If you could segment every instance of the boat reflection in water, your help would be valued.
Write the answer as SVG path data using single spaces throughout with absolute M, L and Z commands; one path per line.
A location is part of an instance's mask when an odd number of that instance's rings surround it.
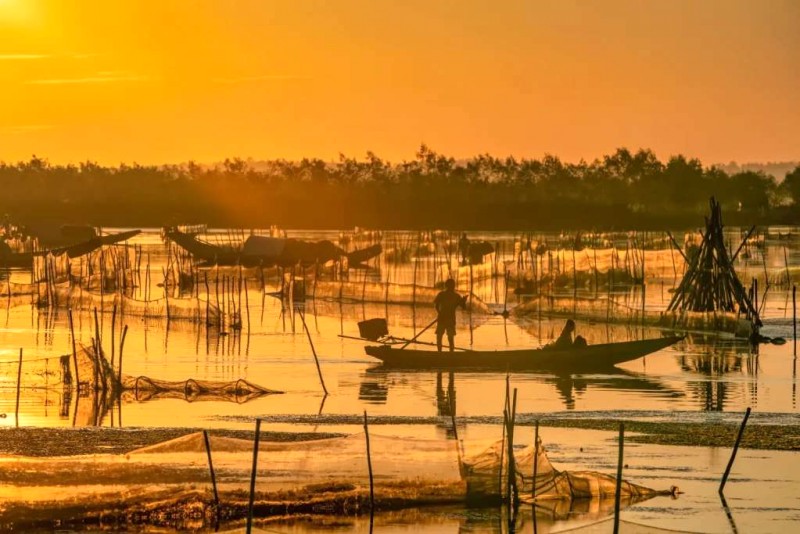
M 577 375 L 566 374 L 544 379 L 545 383 L 554 384 L 567 410 L 574 410 L 576 397 L 585 393 L 589 388 L 624 391 L 650 392 L 662 397 L 678 398 L 684 396 L 684 394 L 648 376 L 620 369 L 614 369 L 609 372 L 596 375 Z
M 530 372 L 514 372 L 514 376 L 553 386 L 561 399 L 566 410 L 575 410 L 576 398 L 586 393 L 588 389 L 615 390 L 629 392 L 633 391 L 653 394 L 663 397 L 677 398 L 685 396 L 683 392 L 674 389 L 651 377 L 622 369 L 613 368 L 600 374 L 565 374 L 552 375 Z M 367 369 L 363 375 L 359 390 L 359 399 L 374 404 L 386 404 L 392 384 L 401 383 L 405 386 L 424 380 L 420 377 L 436 372 L 436 416 L 450 418 L 456 415 L 456 398 L 455 371 L 400 370 L 382 365 L 377 365 Z M 500 380 L 504 380 L 505 375 L 494 371 L 486 371 L 482 372 L 471 369 L 468 374 L 480 373 L 482 377 Z M 452 434 L 452 424 L 447 420 L 449 433 Z M 448 380 L 445 385 L 445 374 Z

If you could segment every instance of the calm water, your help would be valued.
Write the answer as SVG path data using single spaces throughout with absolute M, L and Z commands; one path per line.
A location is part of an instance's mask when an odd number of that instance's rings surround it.
M 224 336 L 188 322 L 125 317 L 124 373 L 164 380 L 243 380 L 286 392 L 241 404 L 227 401 L 129 400 L 103 414 L 102 426 L 165 426 L 251 428 L 253 417 L 267 417 L 266 428 L 276 430 L 346 430 L 357 426 L 353 419 L 367 411 L 371 417 L 421 424 L 391 425 L 391 433 L 447 437 L 443 401 L 454 398 L 462 439 L 491 437 L 499 426 L 485 425 L 487 419 L 502 415 L 506 375 L 468 372 L 442 376 L 429 372 L 385 372 L 363 351 L 364 343 L 339 336 L 358 336 L 358 321 L 386 316 L 392 335 L 411 338 L 435 318 L 431 307 L 315 301 L 304 304 L 306 320 L 329 394 L 324 396 L 300 315 L 253 284 L 248 293 L 250 326 Z M 674 421 L 739 420 L 746 406 L 755 410 L 750 424 L 798 423 L 796 360 L 793 356 L 791 288 L 775 284 L 765 291 L 762 280 L 759 298 L 766 324 L 762 334 L 787 338 L 786 345 L 762 344 L 756 353 L 744 342 L 725 335 L 693 334 L 677 345 L 624 365 L 612 374 L 559 376 L 537 373 L 512 373 L 510 382 L 518 391 L 517 411 L 521 418 L 537 416 L 613 418 L 617 416 Z M 2 426 L 70 427 L 87 424 L 77 407 L 48 385 L 59 369 L 58 356 L 72 352 L 66 309 L 47 310 L 24 304 L 0 309 L 0 409 Z M 684 478 L 687 494 L 676 501 L 646 502 L 629 510 L 628 515 L 644 522 L 673 522 L 681 528 L 720 532 L 730 527 L 716 502 L 713 487 L 729 452 L 695 448 L 635 446 L 630 453 L 641 466 L 658 459 L 651 471 L 633 469 L 631 475 L 666 482 Z M 779 524 L 799 518 L 800 502 L 789 495 L 788 485 L 800 480 L 799 470 L 780 471 L 792 454 L 745 452 L 736 460 L 750 492 L 755 487 L 776 497 L 775 506 L 749 503 L 733 489 L 733 502 L 747 509 L 741 522 Z M 487 349 L 538 347 L 557 337 L 565 319 L 523 318 L 461 313 L 456 345 Z M 743 280 L 766 275 L 776 280 L 800 262 L 800 234 L 795 228 L 770 229 L 764 254 L 754 248 L 736 264 Z M 614 300 L 633 309 L 664 310 L 683 269 L 673 253 L 665 252 L 647 264 L 647 289 L 643 304 L 641 292 L 618 291 Z M 576 456 L 574 449 L 586 435 L 547 429 L 544 441 L 568 453 L 552 460 L 571 468 L 613 470 L 614 446 L 609 433 L 598 433 L 596 454 Z M 660 330 L 639 325 L 578 321 L 578 330 L 591 344 L 661 336 Z M 368 278 L 429 285 L 439 280 L 437 258 L 429 257 L 396 268 L 379 259 L 379 272 L 369 271 Z M 132 240 L 150 255 L 155 284 L 168 253 L 157 232 L 146 232 Z M 503 309 L 504 279 L 476 282 L 475 293 L 498 309 Z M 94 319 L 89 309 L 74 312 L 76 339 L 88 342 L 93 335 Z M 498 265 L 511 258 L 513 234 L 474 234 L 469 237 L 504 243 Z M 18 420 L 14 417 L 19 347 L 23 349 L 23 383 Z M 431 531 L 463 531 L 465 518 L 456 515 L 452 526 L 421 524 Z M 111 315 L 99 314 L 106 353 L 110 352 Z M 289 232 L 292 237 L 335 239 L 337 234 L 322 232 Z M 12 281 L 29 282 L 29 274 L 12 273 Z M 350 280 L 362 280 L 364 271 L 351 271 Z M 117 322 L 114 337 L 119 340 L 123 322 Z M 707 524 L 708 514 L 717 514 L 718 523 Z M 581 289 L 578 296 L 593 296 L 593 289 Z M 520 299 L 509 293 L 508 308 Z M 563 254 L 564 265 L 571 270 L 571 258 Z M 430 330 L 421 339 L 434 341 Z M 734 249 L 738 233 L 730 232 Z M 152 287 L 153 296 L 164 289 Z

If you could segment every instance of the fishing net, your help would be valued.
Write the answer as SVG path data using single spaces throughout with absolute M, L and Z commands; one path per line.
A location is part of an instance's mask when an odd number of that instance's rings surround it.
M 457 441 L 442 439 L 428 440 L 360 432 L 349 435 L 302 441 L 260 441 L 256 465 L 255 512 L 259 517 L 305 513 L 349 515 L 368 512 L 371 468 L 374 484 L 375 505 L 380 509 L 397 509 L 424 505 L 457 503 L 486 498 L 495 500 L 499 494 L 503 442 L 467 442 L 461 445 L 479 452 L 465 458 Z M 0 513 L 2 520 L 32 509 L 62 517 L 65 509 L 76 508 L 84 516 L 96 514 L 111 518 L 118 516 L 147 518 L 162 517 L 167 510 L 181 510 L 190 494 L 193 509 L 208 510 L 213 502 L 211 495 L 198 489 L 210 487 L 206 442 L 202 431 L 137 449 L 125 455 L 113 454 L 51 458 L 7 457 L 0 459 L 0 497 L 5 497 Z M 217 477 L 221 512 L 228 518 L 245 517 L 254 450 L 254 440 L 217 432 L 209 437 L 209 447 Z M 598 472 L 560 472 L 551 465 L 542 446 L 538 447 L 537 506 L 554 514 L 575 508 L 570 504 L 583 500 L 602 501 L 602 497 L 613 493 L 614 479 Z M 530 495 L 533 487 L 531 473 L 533 458 L 530 448 L 515 452 L 520 496 Z M 625 482 L 623 505 L 663 493 Z M 69 479 L 69 491 L 56 489 Z
M 21 366 L 18 357 L 13 360 L 11 352 L 3 351 L 3 358 L 0 362 L 0 413 L 15 413 L 17 380 L 19 373 L 20 401 L 23 407 L 23 424 L 29 411 L 26 407 L 47 405 L 51 397 L 58 396 L 59 415 L 72 418 L 73 426 L 95 426 L 101 423 L 113 404 L 117 402 L 142 402 L 161 399 L 180 399 L 190 402 L 201 401 L 227 401 L 241 404 L 268 395 L 283 392 L 266 388 L 241 379 L 233 381 L 216 381 L 189 379 L 178 381 L 167 381 L 145 376 L 118 375 L 118 369 L 114 369 L 102 350 L 94 344 L 86 345 L 78 343 L 73 354 L 50 357 L 23 357 Z
M 591 471 L 559 471 L 552 465 L 540 440 L 535 454 L 533 445 L 514 451 L 514 486 L 522 502 L 531 502 L 535 500 L 564 500 L 613 499 L 616 491 L 616 478 L 607 474 Z M 506 446 L 502 441 L 494 444 L 481 453 L 464 461 L 468 491 L 471 496 L 492 496 L 504 493 L 509 470 Z M 621 495 L 627 503 L 637 502 L 658 495 L 672 495 L 672 490 L 658 491 L 623 480 L 621 484 Z
M 530 300 L 513 308 L 513 315 L 520 317 L 532 317 L 539 314 L 550 317 L 561 317 L 581 320 L 625 324 L 636 324 L 693 331 L 719 331 L 732 333 L 739 337 L 748 337 L 751 333 L 751 324 L 743 317 L 733 312 L 674 312 L 630 306 L 607 297 L 588 297 L 574 296 L 566 297 L 544 296 Z
M 538 254 L 524 254 L 508 265 L 507 269 L 510 277 L 558 287 L 564 287 L 576 284 L 580 287 L 590 285 L 601 287 L 611 285 L 641 283 L 641 279 L 673 279 L 681 276 L 687 267 L 680 252 L 672 248 L 657 250 L 623 249 L 607 248 L 605 249 L 585 249 L 574 252 L 570 249 L 564 249 Z
M 23 283 L 5 280 L 0 280 L 0 296 L 20 296 L 33 294 L 37 292 L 37 284 Z
M 217 306 L 206 300 L 197 297 L 187 298 L 163 298 L 147 300 L 136 299 L 117 293 L 103 294 L 67 286 L 58 286 L 54 291 L 56 305 L 80 309 L 98 309 L 98 311 L 110 313 L 116 308 L 117 313 L 134 317 L 190 321 L 210 325 L 220 325 L 222 321 L 222 314 Z
M 698 531 L 689 531 L 680 529 L 657 527 L 620 519 L 619 522 L 619 532 L 626 534 L 694 534 Z M 559 532 L 580 534 L 606 534 L 613 531 L 613 518 L 606 518 L 588 525 L 580 526 L 563 530 L 559 530 Z M 613 513 L 614 500 L 599 502 L 599 508 L 608 513 Z
M 63 356 L 39 357 L 24 353 L 20 364 L 19 349 L 4 349 L 0 353 L 0 389 L 4 394 L 2 395 L 4 403 L 11 399 L 12 406 L 19 373 L 20 383 L 26 397 L 30 394 L 30 390 L 51 388 L 63 385 L 64 381 L 62 364 Z M 9 411 L 6 406 L 4 411 Z
M 36 423 L 41 416 L 38 408 L 43 407 L 56 406 L 58 415 L 63 418 L 72 418 L 77 426 L 97 424 L 97 415 L 103 412 L 102 406 L 105 402 L 102 395 L 94 395 L 94 391 L 102 391 L 104 383 L 107 389 L 111 377 L 109 365 L 100 363 L 92 346 L 77 345 L 75 354 L 52 356 L 41 356 L 24 354 L 21 363 L 17 352 L 16 358 L 12 358 L 11 351 L 2 351 L 2 359 L 0 363 L 0 413 L 15 415 L 18 398 L 20 408 L 17 423 L 21 426 Z M 92 400 L 80 403 L 80 409 L 70 412 L 70 405 L 75 402 L 77 396 Z
M 457 259 L 453 258 L 449 262 L 439 265 L 438 279 L 444 280 L 451 278 L 455 281 L 457 287 L 465 290 L 470 287 L 470 283 L 491 278 L 498 275 L 504 276 L 504 266 L 495 262 L 495 254 L 487 255 L 487 261 L 483 261 L 472 265 L 460 265 Z
M 155 379 L 144 376 L 138 376 L 122 375 L 121 386 L 123 390 L 123 400 L 131 399 L 140 402 L 151 400 L 168 398 L 185 400 L 189 402 L 200 401 L 231 401 L 241 404 L 266 395 L 283 393 L 280 391 L 267 389 L 242 379 L 228 382 L 190 379 L 179 381 L 168 381 Z
M 190 379 L 178 381 L 161 380 L 145 376 L 118 375 L 106 357 L 102 349 L 93 344 L 89 346 L 80 345 L 73 359 L 77 367 L 77 379 L 80 389 L 87 389 L 91 391 L 123 391 L 123 400 L 129 399 L 143 401 L 166 398 L 181 399 L 191 402 L 201 400 L 221 400 L 243 403 L 265 395 L 282 393 L 283 392 L 262 387 L 242 379 L 234 381 L 217 381 Z
M 390 283 L 381 283 L 365 281 L 353 282 L 339 281 L 305 280 L 303 294 L 306 298 L 393 304 L 427 305 L 432 306 L 439 289 L 410 285 Z M 472 311 L 486 313 L 490 312 L 488 305 L 476 296 L 473 295 L 468 301 L 467 305 Z M 295 284 L 299 283 L 295 279 Z

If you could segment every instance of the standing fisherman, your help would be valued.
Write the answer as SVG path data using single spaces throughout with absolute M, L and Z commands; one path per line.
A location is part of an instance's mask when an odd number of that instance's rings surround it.
M 445 281 L 445 290 L 438 293 L 434 300 L 435 308 L 437 312 L 436 342 L 438 351 L 442 352 L 442 341 L 445 331 L 448 337 L 450 353 L 454 351 L 455 324 L 456 310 L 459 306 L 466 309 L 466 296 L 459 295 L 455 290 L 455 282 L 452 278 Z

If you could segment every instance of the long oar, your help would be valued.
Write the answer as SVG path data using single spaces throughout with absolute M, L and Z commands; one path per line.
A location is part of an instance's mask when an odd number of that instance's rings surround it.
M 439 346 L 435 343 L 428 342 L 416 340 L 410 340 L 409 343 L 413 342 L 415 344 L 429 346 L 434 346 L 438 347 Z M 469 352 L 473 349 L 471 349 L 455 346 L 453 350 Z M 402 338 L 398 338 L 397 344 L 399 344 L 406 340 Z
M 414 342 L 420 336 L 431 327 L 438 322 L 438 317 L 435 319 L 428 325 L 417 334 L 410 340 L 397 350 L 402 350 L 404 349 L 410 344 Z

